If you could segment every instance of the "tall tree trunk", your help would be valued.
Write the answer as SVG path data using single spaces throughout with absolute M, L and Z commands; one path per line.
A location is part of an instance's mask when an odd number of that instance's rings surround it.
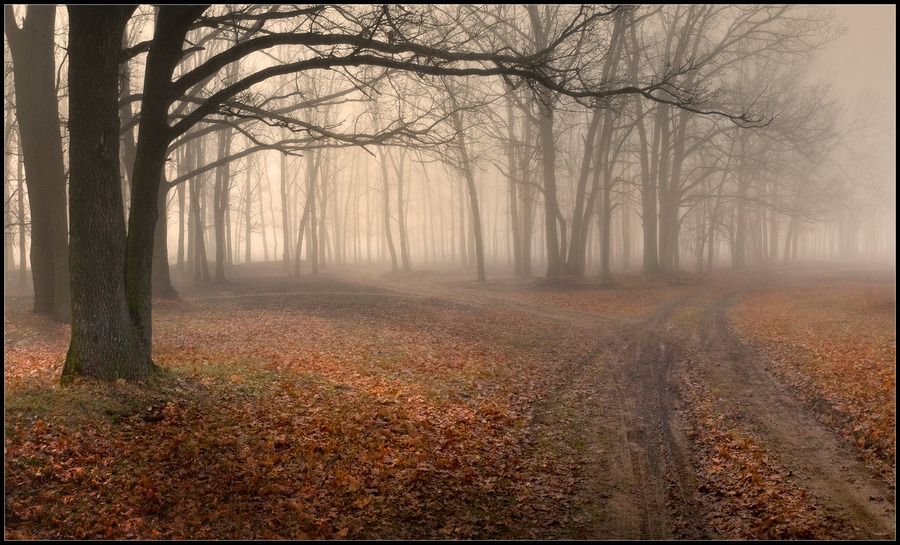
M 155 369 L 151 359 L 152 322 L 151 313 L 153 242 L 158 212 L 158 197 L 171 135 L 167 124 L 171 76 L 182 55 L 182 45 L 189 26 L 206 7 L 176 5 L 160 7 L 153 40 L 147 56 L 143 100 L 127 234 L 125 230 L 119 170 L 118 64 L 124 27 L 135 7 L 103 6 L 69 6 L 70 24 L 69 80 L 70 100 L 70 183 L 72 254 L 75 258 L 70 265 L 72 286 L 72 337 L 63 372 L 63 381 L 79 375 L 111 380 L 140 378 Z
M 466 232 L 466 201 L 463 194 L 463 181 L 459 181 L 456 185 L 458 206 L 458 246 L 460 254 L 460 263 L 465 266 L 468 265 L 468 258 Z
M 157 205 L 160 212 L 159 218 L 156 223 L 154 236 L 153 271 L 152 275 L 153 281 L 153 293 L 160 297 L 172 299 L 178 297 L 178 293 L 173 286 L 171 280 L 167 248 L 168 234 L 167 211 L 167 195 L 168 187 L 164 178 L 159 186 Z
M 612 278 L 610 266 L 611 228 L 612 223 L 611 219 L 612 213 L 611 196 L 611 191 L 614 181 L 610 173 L 611 169 L 607 169 L 607 174 L 605 178 L 602 190 L 601 208 L 599 219 L 601 225 L 600 232 L 600 276 L 602 281 L 608 281 Z
M 310 217 L 315 223 L 315 200 L 316 194 L 318 170 L 318 160 L 314 160 L 314 156 L 318 158 L 320 151 L 318 150 L 307 155 L 307 182 L 306 201 L 302 215 L 299 223 L 296 247 L 294 252 L 295 258 L 294 276 L 299 277 L 301 270 L 301 258 L 302 242 Z M 310 229 L 307 255 L 310 262 L 312 275 L 318 274 L 318 254 L 315 240 L 315 229 Z
M 746 193 L 747 189 L 742 174 L 742 170 L 739 166 L 738 171 L 738 186 L 735 219 L 736 224 L 735 229 L 735 238 L 732 250 L 732 265 L 734 269 L 741 270 L 745 268 L 746 236 Z
M 282 260 L 286 271 L 290 271 L 290 241 L 292 240 L 289 220 L 290 216 L 290 206 L 287 167 L 287 155 L 282 153 L 280 159 L 280 192 L 282 207 L 283 251 Z
M 328 188 L 327 161 L 323 161 L 324 154 L 320 149 L 316 159 L 316 178 L 318 187 L 316 192 L 318 200 L 313 217 L 314 222 L 311 226 L 313 248 L 316 250 L 316 259 L 313 273 L 318 274 L 319 270 L 326 268 L 330 252 L 327 226 L 328 202 Z
M 390 188 L 386 153 L 383 149 L 379 147 L 380 164 L 382 175 L 383 207 L 383 225 L 385 232 L 385 237 L 391 258 L 392 272 L 397 272 L 398 269 L 396 252 L 391 231 L 390 212 Z
M 557 227 L 557 219 L 559 213 L 556 178 L 556 146 L 554 134 L 553 109 L 553 97 L 549 91 L 541 90 L 538 100 L 539 118 L 538 122 L 543 174 L 544 217 L 547 267 L 546 278 L 554 278 L 560 276 L 564 265 L 560 251 L 560 243 Z M 543 17 L 534 4 L 527 7 L 532 29 L 534 44 L 538 51 L 545 49 L 548 45 L 548 29 L 552 25 L 551 8 L 543 5 Z
M 653 152 L 657 147 L 658 131 L 654 131 L 652 144 L 648 141 L 645 124 L 648 117 L 644 111 L 641 97 L 636 95 L 633 99 L 636 113 L 636 124 L 639 140 L 639 151 L 641 179 L 640 191 L 641 199 L 641 212 L 643 243 L 642 271 L 652 275 L 659 272 L 657 228 L 656 175 L 656 162 Z M 632 46 L 630 52 L 630 73 L 633 78 L 638 78 L 640 54 L 641 50 L 637 39 L 636 26 L 633 22 L 629 26 Z
M 474 175 L 468 153 L 467 144 L 459 112 L 455 110 L 452 117 L 454 122 L 465 182 L 468 192 L 473 231 L 477 281 L 482 282 L 486 281 L 482 228 Z
M 545 232 L 546 238 L 547 278 L 557 278 L 562 272 L 562 264 L 560 256 L 560 244 L 557 226 L 557 217 L 559 213 L 557 198 L 556 169 L 556 147 L 553 126 L 553 112 L 548 106 L 542 105 L 539 127 L 539 138 L 541 144 L 543 175 L 544 216 Z
M 139 321 L 134 320 L 128 304 L 126 278 L 122 273 L 126 266 L 126 234 L 119 173 L 119 154 L 118 69 L 124 26 L 136 6 L 69 6 L 70 173 L 72 326 L 71 340 L 62 374 L 63 382 L 82 376 L 111 380 L 119 378 L 137 378 L 151 372 L 150 346 Z M 148 247 L 152 248 L 152 232 Z
M 251 171 L 252 159 L 248 157 L 246 168 L 244 197 L 245 201 L 244 217 L 245 221 L 245 263 L 251 263 L 251 252 L 252 248 L 251 244 L 252 234 L 252 204 L 253 200 L 252 189 Z
M 153 244 L 155 229 L 159 214 L 157 203 L 164 172 L 166 157 L 171 139 L 167 122 L 171 97 L 169 87 L 175 67 L 182 57 L 182 47 L 187 30 L 196 17 L 206 9 L 202 6 L 173 5 L 161 7 L 158 12 L 153 41 L 146 60 L 145 79 L 131 202 L 126 243 L 125 277 L 129 311 L 132 319 L 142 334 L 140 348 L 144 352 L 141 357 L 149 362 L 152 333 L 151 311 Z
M 269 253 L 267 237 L 267 231 L 265 219 L 265 214 L 264 201 L 262 187 L 262 179 L 257 179 L 257 192 L 259 196 L 259 209 L 260 229 L 262 238 L 264 254 L 264 261 L 269 262 Z
M 398 233 L 400 246 L 401 264 L 402 270 L 407 271 L 411 269 L 409 250 L 409 239 L 406 224 L 406 210 L 404 192 L 404 172 L 406 152 L 401 150 L 395 161 L 394 155 L 388 152 L 394 164 L 394 168 L 397 178 L 398 227 Z
M 530 155 L 528 148 L 532 142 L 532 124 L 525 118 L 523 132 L 523 140 L 525 144 L 521 150 L 520 162 L 522 173 L 522 184 L 520 194 L 522 206 L 522 226 L 521 230 L 522 240 L 522 278 L 528 278 L 532 277 L 532 253 L 535 206 L 534 194 L 535 190 L 532 183 Z
M 519 216 L 517 190 L 517 176 L 522 176 L 518 172 L 516 157 L 518 153 L 515 137 L 515 121 L 513 111 L 513 100 L 509 93 L 506 96 L 507 125 L 508 129 L 506 149 L 508 166 L 508 203 L 510 218 L 509 222 L 512 239 L 512 250 L 515 276 L 521 276 L 523 272 L 522 259 L 522 240 Z
M 193 240 L 194 256 L 193 254 L 194 270 L 194 276 L 196 281 L 209 282 L 211 279 L 209 271 L 207 252 L 206 252 L 203 215 L 200 203 L 201 200 L 200 195 L 199 180 L 195 178 L 190 179 L 190 211 L 194 227 Z
M 18 179 L 17 188 L 19 219 L 19 285 L 24 287 L 27 283 L 26 252 L 26 236 L 25 203 L 24 161 L 21 151 L 17 156 L 17 173 Z
M 176 265 L 179 271 L 183 273 L 185 269 L 185 225 L 186 211 L 185 184 L 182 183 L 177 186 L 178 210 L 178 233 Z
M 12 278 L 12 272 L 15 266 L 13 252 L 13 227 L 16 223 L 13 217 L 13 209 L 10 191 L 12 184 L 11 178 L 13 170 L 9 164 L 9 160 L 17 160 L 18 152 L 14 155 L 12 149 L 12 141 L 16 131 L 13 120 L 12 109 L 7 109 L 5 113 L 4 152 L 3 160 L 4 168 L 4 201 L 6 205 L 4 209 L 4 217 L 6 229 L 4 231 L 4 289 L 8 286 Z
M 595 154 L 594 145 L 594 140 L 600 124 L 601 110 L 598 108 L 593 111 L 584 142 L 584 151 L 575 192 L 575 201 L 573 210 L 572 231 L 566 267 L 568 272 L 576 276 L 583 276 L 585 263 L 584 255 L 585 251 L 585 236 L 587 231 L 583 229 L 583 223 L 589 223 L 590 209 L 585 206 L 585 199 L 591 162 Z M 595 163 L 595 169 L 600 168 Z
M 34 292 L 34 312 L 46 314 L 59 321 L 68 322 L 71 316 L 67 211 L 66 206 L 66 181 L 55 78 L 55 5 L 28 5 L 23 29 L 16 26 L 12 5 L 5 5 L 5 29 L 13 63 L 20 150 L 24 159 L 31 217 L 31 264 Z M 118 150 L 115 159 L 118 168 Z
M 230 164 L 225 164 L 216 168 L 216 173 L 214 191 L 214 223 L 216 251 L 215 282 L 225 282 L 225 264 L 227 259 L 228 243 L 229 238 L 226 227 L 226 212 L 229 206 L 230 170 Z M 230 127 L 218 132 L 218 160 L 222 160 L 230 154 L 231 143 L 233 133 Z

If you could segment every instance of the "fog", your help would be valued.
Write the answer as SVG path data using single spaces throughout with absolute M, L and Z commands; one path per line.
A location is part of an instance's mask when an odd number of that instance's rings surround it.
M 895 536 L 896 430 L 896 7 L 746 4 L 608 5 L 185 5 L 5 5 L 4 275 L 5 538 L 26 539 L 883 539 Z
M 895 6 L 716 6 L 658 6 L 606 13 L 600 8 L 479 6 L 318 8 L 212 7 L 188 35 L 172 78 L 181 94 L 168 104 L 171 139 L 167 147 L 154 254 L 154 286 L 167 285 L 173 272 L 201 282 L 226 280 L 232 264 L 280 260 L 286 275 L 310 275 L 332 266 L 364 266 L 396 271 L 454 267 L 480 280 L 492 275 L 605 277 L 628 269 L 663 274 L 786 265 L 811 260 L 895 260 Z M 31 112 L 49 105 L 21 105 L 16 93 L 37 96 L 47 81 L 20 72 L 43 62 L 27 46 L 26 6 L 7 6 L 5 50 L 5 272 L 7 284 L 30 283 L 35 240 L 62 193 L 47 192 L 39 203 L 32 196 L 54 185 L 49 148 L 61 145 L 66 178 L 71 159 L 69 96 L 68 11 L 56 11 L 53 73 L 62 141 L 29 148 L 21 128 L 52 124 Z M 131 216 L 135 164 L 141 163 L 141 118 L 147 45 L 165 41 L 153 35 L 154 7 L 142 6 L 127 21 L 119 81 L 121 210 L 110 213 Z M 244 45 L 271 35 L 272 47 Z M 56 266 L 50 256 L 33 268 Z M 527 57 L 548 47 L 551 55 Z M 77 213 L 70 211 L 70 237 Z M 231 53 L 235 62 L 216 61 Z M 170 270 L 158 265 L 165 254 Z

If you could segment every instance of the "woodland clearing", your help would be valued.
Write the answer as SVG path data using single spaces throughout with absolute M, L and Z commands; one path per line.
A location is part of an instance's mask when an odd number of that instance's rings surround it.
M 511 539 L 895 539 L 895 271 L 854 268 L 684 275 L 668 280 L 624 273 L 607 285 L 595 280 L 549 282 L 498 277 L 479 284 L 468 275 L 430 271 L 368 275 L 332 269 L 316 277 L 286 278 L 276 263 L 233 269 L 230 283 L 203 287 L 181 284 L 181 299 L 154 301 L 154 359 L 163 372 L 143 382 L 107 384 L 81 380 L 65 388 L 58 385 L 70 329 L 30 314 L 28 298 L 7 298 L 4 353 L 5 539 Z

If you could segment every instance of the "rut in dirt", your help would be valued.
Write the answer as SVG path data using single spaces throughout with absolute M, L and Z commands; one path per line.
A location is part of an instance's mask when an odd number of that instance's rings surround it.
M 561 308 L 550 308 L 482 293 L 475 298 L 452 290 L 438 294 L 422 292 L 414 296 L 452 300 L 465 306 L 498 308 L 527 317 L 554 320 L 592 335 L 596 343 L 588 357 L 572 366 L 572 374 L 536 409 L 535 422 L 552 422 L 554 412 L 563 406 L 583 411 L 577 433 L 587 445 L 581 467 L 576 493 L 585 500 L 585 523 L 571 536 L 586 539 L 727 539 L 735 536 L 719 534 L 708 522 L 720 499 L 701 490 L 698 484 L 697 449 L 685 433 L 687 427 L 678 388 L 686 365 L 700 371 L 729 409 L 754 429 L 761 442 L 795 478 L 840 530 L 832 537 L 850 539 L 883 539 L 895 536 L 894 493 L 862 464 L 851 446 L 841 436 L 816 420 L 814 412 L 768 373 L 763 360 L 737 340 L 728 327 L 726 313 L 739 296 L 764 283 L 758 280 L 716 288 L 718 295 L 697 291 L 657 309 L 650 317 L 640 322 Z M 680 311 L 699 312 L 699 322 L 687 329 L 675 319 Z M 573 390 L 596 393 L 592 401 L 575 400 L 566 385 L 580 385 Z
M 824 510 L 839 529 L 836 538 L 853 539 L 893 539 L 896 533 L 894 492 L 891 486 L 879 479 L 864 464 L 852 446 L 834 430 L 818 421 L 815 409 L 803 402 L 767 370 L 763 357 L 741 343 L 728 326 L 727 310 L 748 288 L 725 295 L 703 309 L 699 338 L 686 351 L 690 364 L 699 367 L 709 384 L 715 386 L 728 403 L 730 410 L 760 436 L 766 446 Z

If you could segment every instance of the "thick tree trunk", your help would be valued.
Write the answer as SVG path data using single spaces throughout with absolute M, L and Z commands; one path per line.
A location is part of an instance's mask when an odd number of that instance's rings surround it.
M 59 321 L 67 322 L 70 318 L 70 304 L 66 196 L 66 179 L 56 91 L 55 47 L 53 42 L 56 5 L 28 5 L 23 29 L 17 28 L 11 5 L 5 7 L 5 29 L 14 67 L 16 98 L 16 114 L 19 122 L 20 146 L 24 159 L 31 217 L 31 264 L 34 292 L 34 312 L 47 314 Z M 118 168 L 118 154 L 115 161 Z
M 159 8 L 153 42 L 147 56 L 141 113 L 126 245 L 125 279 L 130 313 L 140 331 L 148 360 L 152 335 L 151 307 L 154 236 L 159 213 L 158 200 L 169 145 L 172 137 L 167 123 L 169 107 L 172 99 L 169 90 L 174 68 L 182 56 L 182 47 L 188 27 L 205 8 L 201 6 L 172 5 Z
M 206 8 L 180 5 L 161 7 L 147 63 L 127 236 L 125 231 L 119 170 L 118 64 L 124 27 L 135 7 L 100 6 L 70 6 L 69 79 L 70 103 L 70 193 L 72 245 L 71 279 L 72 283 L 72 339 L 63 372 L 63 381 L 82 375 L 111 380 L 119 378 L 137 379 L 156 368 L 151 360 L 151 310 L 153 245 L 161 180 L 170 138 L 167 123 L 170 100 L 169 83 L 175 66 L 182 54 L 182 44 L 189 25 Z
M 79 375 L 107 380 L 137 378 L 151 372 L 150 347 L 137 321 L 133 321 L 127 300 L 125 279 L 126 247 L 125 228 L 119 171 L 118 63 L 124 26 L 135 7 L 105 6 L 101 7 L 69 6 L 70 177 L 72 322 L 71 341 L 62 374 L 64 383 Z

